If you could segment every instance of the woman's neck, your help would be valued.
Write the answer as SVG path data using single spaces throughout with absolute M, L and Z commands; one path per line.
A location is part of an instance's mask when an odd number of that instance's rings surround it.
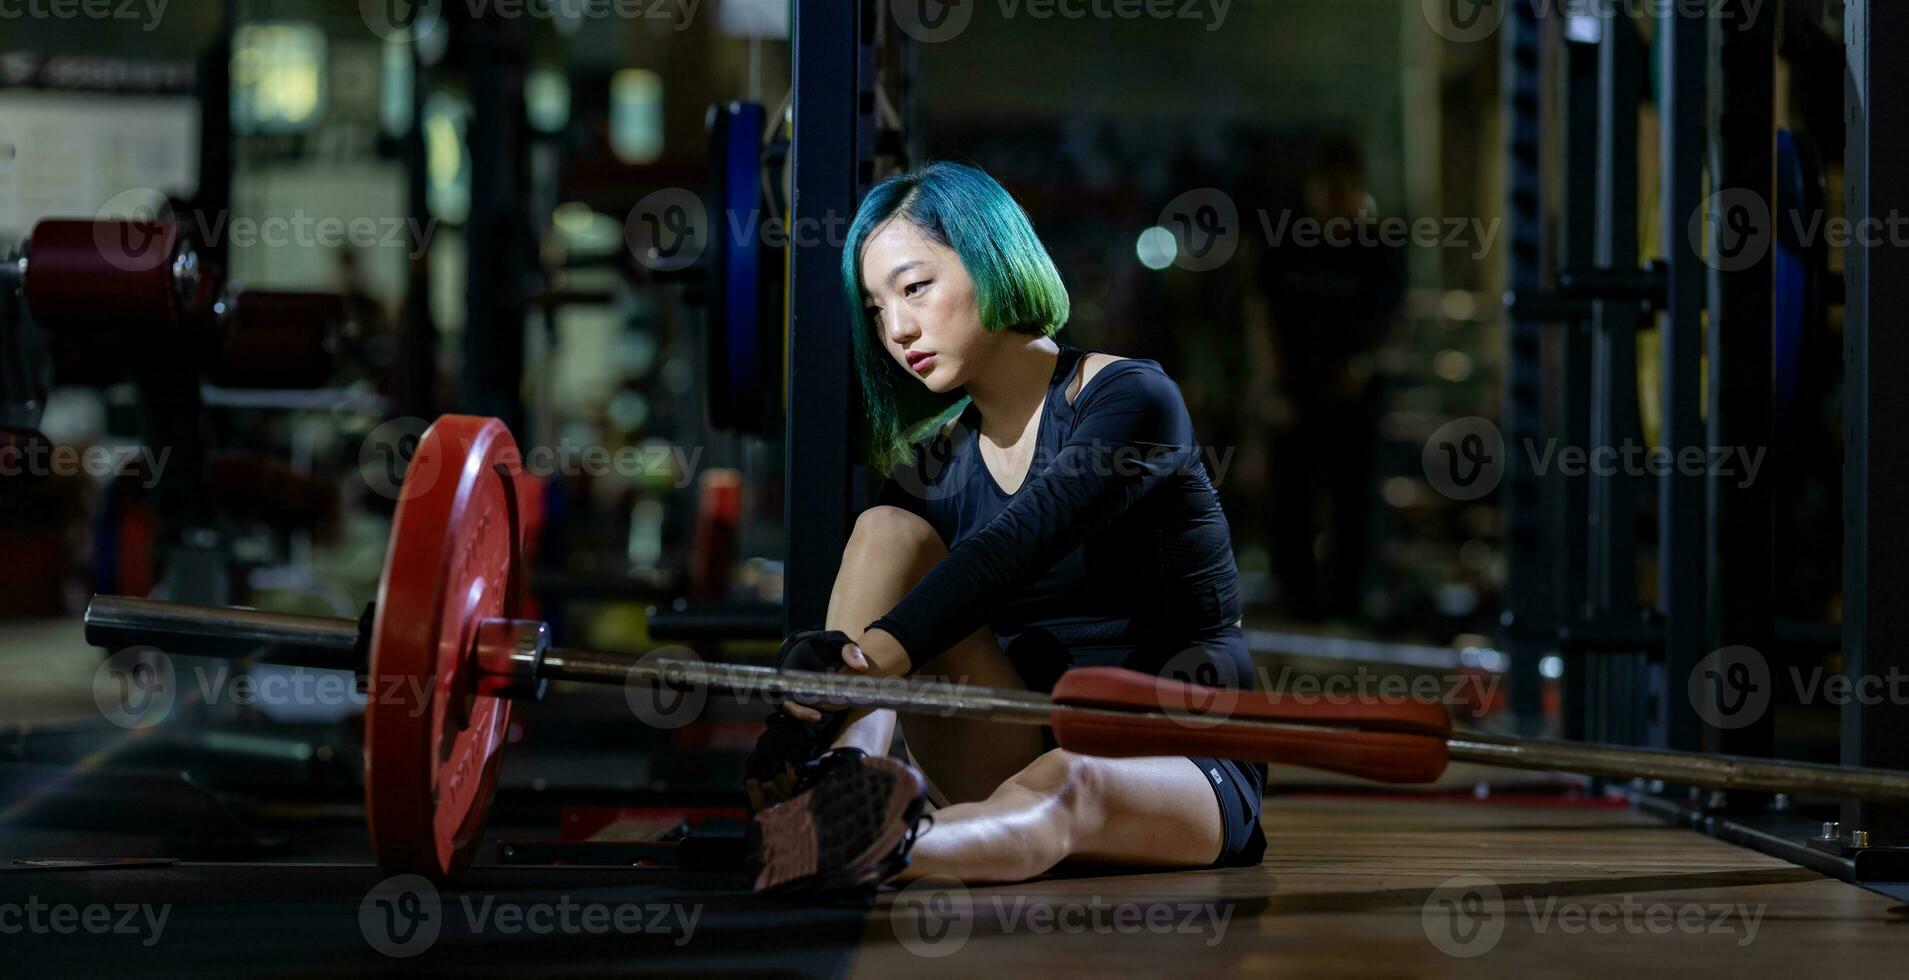
M 981 417 L 981 433 L 998 445 L 1012 444 L 1024 433 L 1031 418 L 1041 409 L 1061 348 L 1052 338 L 1038 337 L 1021 344 L 1004 344 L 989 362 L 965 387 Z

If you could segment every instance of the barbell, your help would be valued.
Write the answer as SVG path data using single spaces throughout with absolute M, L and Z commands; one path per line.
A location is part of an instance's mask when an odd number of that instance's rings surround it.
M 918 679 L 864 677 L 552 647 L 545 623 L 523 617 L 522 540 L 516 483 L 523 471 L 514 440 L 499 420 L 453 415 L 441 417 L 421 438 L 402 484 L 376 601 L 359 621 L 96 595 L 84 616 L 87 640 L 105 648 L 154 647 L 188 655 L 243 657 L 269 652 L 278 664 L 363 671 L 370 679 L 365 730 L 367 820 L 377 862 L 388 873 L 416 873 L 447 880 L 469 866 L 482 837 L 514 701 L 540 699 L 552 680 L 728 692 L 774 702 L 789 699 L 1052 727 L 1059 746 L 1085 754 L 1118 757 L 1184 754 L 1297 765 L 1394 783 L 1429 783 L 1453 760 L 1503 767 L 1664 780 L 1696 786 L 1909 803 L 1909 773 L 1454 732 L 1444 706 L 1423 700 L 1327 699 L 1201 686 L 1118 668 L 1078 668 L 1062 674 L 1050 695 Z
M 45 329 L 63 382 L 114 382 L 132 366 L 149 366 L 157 358 L 186 366 L 217 386 L 252 389 L 275 388 L 310 389 L 322 386 L 335 372 L 342 325 L 348 317 L 344 298 L 336 294 L 259 290 L 227 282 L 221 270 L 205 263 L 187 227 L 177 220 L 48 219 L 36 223 L 16 256 L 0 261 L 0 296 L 15 288 L 37 326 Z

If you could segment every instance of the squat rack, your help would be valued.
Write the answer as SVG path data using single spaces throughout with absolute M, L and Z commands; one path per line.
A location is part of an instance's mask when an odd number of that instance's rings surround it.
M 1777 220 L 1775 99 L 1779 9 L 1730 0 L 1695 18 L 1665 9 L 1654 24 L 1663 256 L 1639 263 L 1636 121 L 1649 64 L 1636 21 L 1517 0 L 1503 31 L 1511 236 L 1505 411 L 1508 586 L 1503 630 L 1519 676 L 1533 677 L 1536 655 L 1556 651 L 1564 663 L 1567 738 L 1764 757 L 1775 753 L 1773 711 L 1718 726 L 1728 709 L 1712 684 L 1687 697 L 1687 681 L 1714 649 L 1747 645 L 1765 657 L 1774 690 L 1787 683 L 1790 647 L 1773 615 L 1775 502 L 1768 481 L 1669 471 L 1657 477 L 1657 592 L 1648 606 L 1636 600 L 1635 531 L 1644 486 L 1641 474 L 1535 474 L 1523 446 L 1533 435 L 1569 446 L 1616 446 L 1643 438 L 1636 399 L 1638 330 L 1659 330 L 1661 443 L 1674 457 L 1687 447 L 1773 447 L 1774 247 L 1747 264 L 1718 261 L 1716 224 L 1693 241 L 1705 190 L 1748 189 Z M 1909 609 L 1886 598 L 1907 576 L 1909 518 L 1900 507 L 1909 456 L 1909 390 L 1884 383 L 1909 366 L 1909 341 L 1884 326 L 1908 309 L 1909 259 L 1902 249 L 1857 235 L 1846 261 L 1843 670 L 1850 678 L 1891 676 L 1909 660 Z M 1873 0 L 1849 0 L 1845 10 L 1847 215 L 1853 227 L 1905 211 L 1909 182 L 1881 161 L 1899 160 L 1906 133 L 1901 94 L 1909 78 L 1899 60 L 1868 55 L 1909 37 L 1909 8 Z M 1909 768 L 1909 705 L 1884 700 L 1841 705 L 1841 764 Z M 1684 815 L 1717 832 L 1799 858 L 1797 835 L 1746 830 L 1771 800 L 1766 793 L 1709 797 Z M 1849 803 L 1840 822 L 1880 844 L 1909 840 L 1909 809 Z M 1826 848 L 1821 840 L 1804 862 L 1853 878 L 1864 848 Z M 1563 165 L 1555 183 L 1547 166 L 1555 146 Z

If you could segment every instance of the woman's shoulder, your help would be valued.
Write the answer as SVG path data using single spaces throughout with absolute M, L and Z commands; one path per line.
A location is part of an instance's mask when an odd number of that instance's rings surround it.
M 1119 356 L 1098 351 L 1084 355 L 1076 380 L 1067 388 L 1067 399 L 1072 406 L 1081 407 L 1081 395 L 1113 389 L 1122 389 L 1132 392 L 1165 391 L 1174 385 L 1159 363 L 1151 359 Z M 1101 383 L 1094 387 L 1097 377 Z
M 1132 360 L 1132 358 L 1100 352 L 1092 352 L 1083 357 L 1080 372 L 1080 384 L 1076 392 L 1092 381 L 1104 368 L 1118 362 Z

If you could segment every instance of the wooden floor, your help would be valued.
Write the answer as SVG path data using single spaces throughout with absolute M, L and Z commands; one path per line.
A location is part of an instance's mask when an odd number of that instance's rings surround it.
M 958 977 L 1241 974 L 1357 977 L 1594 975 L 1619 980 L 1675 974 L 1833 978 L 1903 975 L 1909 960 L 1909 908 L 1891 899 L 1627 810 L 1600 805 L 1532 805 L 1349 795 L 1270 797 L 1264 819 L 1270 846 L 1265 863 L 1251 869 L 1045 879 L 1020 885 L 966 888 L 933 880 L 881 894 L 864 924 L 855 911 L 833 933 L 798 918 L 774 936 L 752 924 L 761 904 L 738 901 L 729 940 L 656 954 L 735 957 L 745 950 L 722 945 L 741 934 L 747 951 L 798 972 L 873 976 Z M 0 664 L 22 667 L 13 699 L 34 711 L 5 718 L 15 724 L 98 717 L 89 693 L 97 657 L 47 655 L 57 643 L 78 644 L 70 624 L 56 632 L 0 628 Z M 1556 781 L 1554 777 L 1454 766 L 1440 785 L 1462 792 L 1483 778 L 1502 788 Z M 336 948 L 372 958 L 350 916 L 367 886 L 354 880 L 341 886 Z M 228 916 L 273 906 L 236 903 L 206 913 L 207 934 L 232 934 Z M 1274 769 L 1273 784 L 1352 785 L 1353 780 Z M 607 961 L 636 954 L 612 944 L 599 952 Z M 194 908 L 182 908 L 178 929 L 191 936 Z M 574 944 L 565 955 L 583 973 Z M 604 892 L 628 896 L 625 883 Z M 494 961 L 496 949 L 473 946 Z
M 1238 974 L 1365 977 L 1478 975 L 1643 977 L 1676 974 L 1806 977 L 1902 975 L 1909 960 L 1909 908 L 1880 895 L 1622 808 L 1601 805 L 1521 805 L 1464 801 L 1337 796 L 1270 798 L 1264 816 L 1270 848 L 1258 868 L 1103 877 L 1050 878 L 1018 885 L 968 888 L 932 879 L 880 896 L 852 971 L 862 976 L 936 976 L 1146 974 Z

